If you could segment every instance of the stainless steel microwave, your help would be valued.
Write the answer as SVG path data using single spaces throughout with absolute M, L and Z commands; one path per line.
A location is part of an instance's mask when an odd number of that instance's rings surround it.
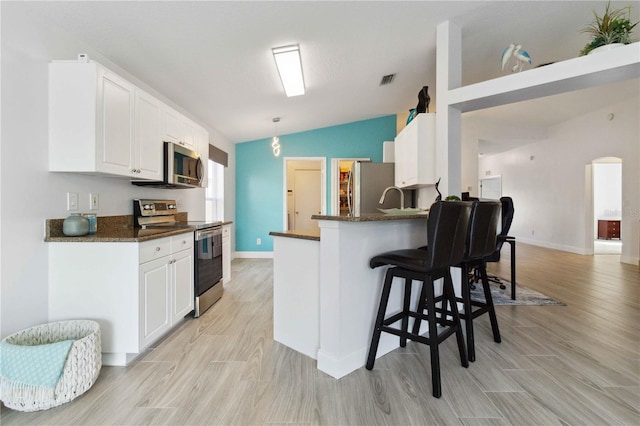
M 184 188 L 196 188 L 202 186 L 204 169 L 202 161 L 198 153 L 184 146 L 171 142 L 164 142 L 164 168 L 163 181 L 132 181 L 132 184 L 139 186 L 146 186 L 175 189 Z

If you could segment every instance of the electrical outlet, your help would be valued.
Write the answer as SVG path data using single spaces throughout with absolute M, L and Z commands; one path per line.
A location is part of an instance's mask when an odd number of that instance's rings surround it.
M 77 211 L 79 207 L 78 204 L 79 197 L 77 192 L 67 192 L 67 210 L 70 211 Z
M 94 193 L 90 193 L 89 196 L 89 206 L 90 210 L 98 210 L 99 208 L 99 195 Z
M 256 243 L 257 245 L 261 245 L 261 238 L 257 238 Z

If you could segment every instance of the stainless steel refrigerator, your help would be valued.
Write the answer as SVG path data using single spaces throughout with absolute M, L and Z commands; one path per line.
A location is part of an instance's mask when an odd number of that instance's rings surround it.
M 374 213 L 380 213 L 377 208 L 400 208 L 400 193 L 396 190 L 392 190 L 387 193 L 383 205 L 378 203 L 385 189 L 395 184 L 394 169 L 394 163 L 378 163 L 355 161 L 352 165 L 349 176 L 347 194 L 348 192 L 349 215 L 356 215 Z

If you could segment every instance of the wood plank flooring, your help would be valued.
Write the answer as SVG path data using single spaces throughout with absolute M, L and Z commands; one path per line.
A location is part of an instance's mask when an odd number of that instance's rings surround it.
M 272 340 L 272 261 L 268 259 L 235 259 L 232 265 L 234 279 L 226 285 L 223 299 L 198 320 L 188 319 L 179 329 L 129 367 L 104 367 L 95 386 L 77 400 L 51 410 L 25 414 L 1 407 L 0 424 L 139 425 L 261 424 L 394 425 L 571 425 L 640 424 L 640 273 L 637 267 L 620 263 L 617 255 L 582 256 L 518 243 L 518 282 L 566 303 L 567 306 L 497 306 L 502 343 L 494 344 L 487 315 L 475 320 L 477 361 L 467 369 L 460 367 L 454 338 L 448 339 L 441 347 L 443 394 L 441 399 L 432 398 L 428 346 L 412 343 L 379 359 L 372 372 L 362 368 L 338 381 L 316 370 L 316 362 Z M 508 249 L 504 259 L 489 268 L 502 276 L 509 276 Z

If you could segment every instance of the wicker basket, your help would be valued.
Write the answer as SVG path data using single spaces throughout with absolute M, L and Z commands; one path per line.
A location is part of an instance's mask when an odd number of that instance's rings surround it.
M 22 411 L 34 411 L 48 409 L 68 402 L 83 394 L 93 385 L 98 377 L 102 365 L 101 350 L 101 338 L 99 325 L 96 321 L 82 320 L 68 320 L 40 325 L 18 332 L 6 337 L 3 341 L 15 345 L 26 345 L 30 346 L 60 342 L 66 340 L 75 340 L 70 349 L 60 378 L 53 392 L 44 392 L 42 388 L 25 388 L 17 387 L 3 377 L 0 380 L 0 397 L 6 406 L 12 409 Z

